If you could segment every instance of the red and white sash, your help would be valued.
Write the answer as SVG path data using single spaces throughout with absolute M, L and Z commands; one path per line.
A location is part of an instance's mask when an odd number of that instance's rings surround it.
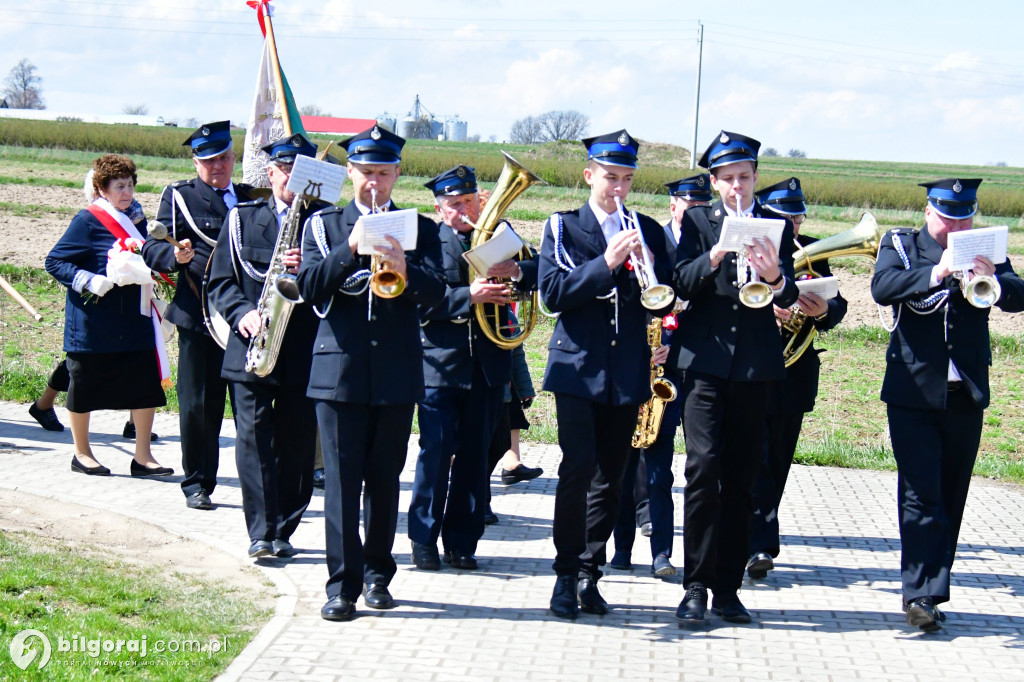
M 165 389 L 171 386 L 169 366 L 165 342 L 161 326 L 162 318 L 153 298 L 154 284 L 141 285 L 142 291 L 140 299 L 140 314 L 151 318 L 154 332 L 154 339 L 161 379 L 161 384 Z M 117 240 L 133 238 L 144 242 L 144 238 L 139 232 L 137 228 L 125 214 L 119 211 L 103 197 L 96 199 L 87 209 Z

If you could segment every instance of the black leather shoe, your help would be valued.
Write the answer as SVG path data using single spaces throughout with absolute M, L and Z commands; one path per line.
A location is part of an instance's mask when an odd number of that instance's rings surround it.
M 210 510 L 214 507 L 209 497 L 205 492 L 200 490 L 200 491 L 186 497 L 186 506 L 191 509 L 204 510 Z
M 134 440 L 136 437 L 136 428 L 133 422 L 129 421 L 125 425 L 122 434 L 124 438 Z M 152 431 L 150 437 L 151 442 L 159 440 L 159 436 Z
M 312 483 L 314 488 L 323 489 L 325 488 L 325 470 L 322 468 L 314 470 L 313 475 Z
M 351 619 L 355 611 L 354 604 L 341 595 L 330 598 L 327 602 L 321 609 L 321 617 L 326 620 L 333 621 L 346 621 Z
M 289 541 L 281 539 L 276 539 L 271 542 L 274 556 L 281 558 L 286 558 L 291 557 L 298 553 L 298 552 Z
M 721 599 L 716 597 L 712 603 L 711 613 L 730 623 L 744 624 L 752 622 L 752 617 L 750 613 L 744 606 L 737 595 L 733 594 Z
M 934 607 L 937 614 L 937 619 L 940 623 L 946 621 L 947 617 L 945 612 L 940 609 L 936 604 Z M 902 604 L 902 611 L 907 614 L 908 608 L 908 604 Z
M 908 625 L 919 628 L 925 632 L 934 632 L 942 628 L 940 621 L 944 619 L 944 614 L 941 614 L 932 597 L 920 597 L 909 602 L 906 606 L 906 616 Z
M 652 574 L 658 577 L 666 577 L 675 576 L 677 572 L 675 567 L 672 564 L 668 556 L 664 554 L 659 554 L 654 558 L 651 569 Z
M 48 431 L 61 432 L 65 430 L 64 426 L 59 420 L 53 408 L 45 410 L 38 408 L 34 401 L 27 412 L 39 423 L 41 427 Z
M 395 602 L 386 585 L 374 584 L 365 586 L 364 593 L 364 602 L 367 607 L 380 610 L 389 609 L 395 607 Z
M 132 477 L 158 476 L 166 476 L 174 474 L 173 468 L 160 466 L 148 467 L 139 463 L 133 458 L 130 467 Z
M 682 623 L 687 624 L 699 624 L 704 621 L 707 608 L 708 596 L 707 589 L 701 586 L 694 586 L 687 589 L 683 599 L 677 608 L 675 615 L 676 619 Z
M 616 550 L 608 564 L 609 567 L 618 570 L 632 570 L 631 557 L 629 552 Z
M 578 580 L 578 595 L 579 609 L 585 613 L 599 615 L 603 615 L 607 614 L 609 609 L 606 601 L 599 592 L 596 579 L 588 578 L 583 578 Z
M 248 551 L 248 556 L 251 558 L 256 559 L 273 555 L 273 547 L 271 542 L 264 540 L 253 540 Z
M 774 570 L 774 565 L 772 557 L 767 552 L 755 552 L 750 556 L 746 565 L 746 571 L 749 577 L 753 580 L 757 580 L 764 579 L 769 571 Z
M 454 568 L 464 570 L 475 570 L 479 567 L 477 559 L 472 554 L 456 551 L 445 550 L 444 555 L 444 561 Z
M 437 571 L 441 568 L 439 555 L 436 546 L 412 542 L 412 550 L 411 557 L 414 565 L 421 570 Z
M 498 524 L 500 520 L 498 516 L 491 511 L 489 509 L 484 516 L 484 525 L 494 525 Z
M 501 469 L 501 481 L 503 485 L 510 485 L 524 481 L 532 480 L 543 474 L 543 469 L 538 467 L 532 468 L 521 464 L 510 470 Z
M 108 467 L 100 465 L 92 467 L 88 467 L 84 465 L 73 455 L 71 466 L 72 471 L 88 475 L 103 476 L 107 476 L 111 473 Z
M 640 529 L 641 535 L 645 537 L 651 537 L 653 532 L 653 528 L 652 523 L 649 522 L 642 524 Z
M 575 576 L 569 575 L 558 576 L 550 602 L 550 609 L 553 615 L 560 618 L 575 620 L 578 615 L 579 606 L 577 592 L 577 580 Z

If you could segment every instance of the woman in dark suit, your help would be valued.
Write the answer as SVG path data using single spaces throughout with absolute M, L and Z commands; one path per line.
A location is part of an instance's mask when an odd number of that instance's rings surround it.
M 46 270 L 67 288 L 64 339 L 70 382 L 66 403 L 76 450 L 71 465 L 73 471 L 91 475 L 109 475 L 110 469 L 97 463 L 88 440 L 90 411 L 104 409 L 132 409 L 138 435 L 131 470 L 132 476 L 169 475 L 174 470 L 158 465 L 150 451 L 150 435 L 156 407 L 167 404 L 161 383 L 168 367 L 158 320 L 151 304 L 152 285 L 116 285 L 107 273 L 108 253 L 119 239 L 143 237 L 127 213 L 131 209 L 137 177 L 135 165 L 129 158 L 110 154 L 94 161 L 93 185 L 100 197 L 86 209 L 78 213 L 45 260 Z

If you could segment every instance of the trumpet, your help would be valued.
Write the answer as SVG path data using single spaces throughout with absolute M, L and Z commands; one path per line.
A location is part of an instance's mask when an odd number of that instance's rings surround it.
M 981 275 L 973 275 L 970 270 L 963 270 L 953 274 L 959 282 L 963 296 L 973 306 L 982 309 L 990 308 L 1001 298 L 1001 287 L 998 280 L 995 276 Z
M 639 222 L 634 211 L 628 217 L 623 208 L 620 198 L 615 196 L 614 201 L 622 230 L 635 229 L 639 237 L 642 256 L 637 256 L 636 252 L 631 252 L 629 258 L 641 289 L 641 304 L 650 311 L 656 311 L 671 305 L 675 298 L 675 293 L 671 286 L 659 283 L 654 272 L 653 265 L 648 258 L 648 252 L 646 242 Z
M 374 295 L 384 299 L 389 299 L 397 297 L 404 291 L 406 284 L 405 278 L 399 273 L 387 267 L 383 261 L 383 257 L 379 254 L 374 254 L 371 259 L 369 286 Z M 377 192 L 376 188 L 371 188 L 371 212 L 375 214 L 380 212 L 376 199 Z
M 739 299 L 744 306 L 752 308 L 762 308 L 771 303 L 774 297 L 774 293 L 772 289 L 767 283 L 760 281 L 756 272 L 753 268 L 748 250 L 745 246 L 736 255 L 737 278 L 734 283 L 739 290 Z M 742 200 L 742 195 L 736 194 L 737 215 L 743 217 Z

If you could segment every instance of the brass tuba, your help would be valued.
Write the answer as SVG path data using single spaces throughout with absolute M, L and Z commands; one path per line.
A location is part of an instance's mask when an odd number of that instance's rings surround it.
M 490 239 L 501 220 L 502 215 L 516 198 L 533 184 L 546 183 L 520 164 L 503 150 L 504 165 L 485 207 L 475 224 L 464 218 L 465 222 L 474 228 L 470 246 L 474 248 Z M 522 344 L 532 331 L 536 323 L 538 306 L 538 293 L 536 289 L 532 292 L 512 292 L 512 301 L 521 302 L 526 312 L 518 314 L 520 321 L 518 325 L 501 322 L 501 305 L 478 303 L 473 305 L 475 318 L 485 336 L 498 347 L 504 350 L 510 350 Z M 533 255 L 528 246 L 524 245 L 518 256 L 520 260 L 529 260 Z M 487 273 L 477 273 L 470 265 L 470 280 Z
M 863 256 L 876 260 L 880 242 L 886 231 L 878 225 L 872 214 L 865 212 L 856 226 L 846 231 L 818 241 L 806 247 L 799 247 L 794 258 L 796 280 L 820 277 L 812 268 L 812 263 L 833 258 L 849 256 Z M 784 344 L 784 358 L 786 368 L 794 364 L 810 346 L 817 332 L 816 327 L 798 307 L 794 307 L 788 320 L 781 322 L 780 329 Z

